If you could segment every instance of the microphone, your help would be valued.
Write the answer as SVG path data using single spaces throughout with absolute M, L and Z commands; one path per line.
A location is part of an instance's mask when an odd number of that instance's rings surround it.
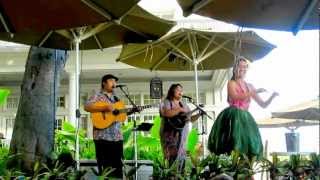
M 128 85 L 118 84 L 120 85 L 116 85 L 115 88 L 119 88 L 126 87 Z
M 186 98 L 190 100 L 194 98 L 184 95 L 181 97 Z

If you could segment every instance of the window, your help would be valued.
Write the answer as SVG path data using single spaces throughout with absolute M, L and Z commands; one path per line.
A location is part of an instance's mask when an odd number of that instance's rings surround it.
M 6 119 L 4 118 L 0 118 L 0 133 L 2 133 L 5 137 L 6 127 Z
M 86 132 L 88 128 L 88 116 L 86 115 L 82 115 L 80 121 L 80 129 L 84 129 Z
M 63 122 L 65 122 L 65 120 L 64 116 L 60 117 L 57 117 L 55 125 L 55 129 L 61 130 L 62 128 Z
M 160 99 L 153 99 L 149 96 L 151 95 L 145 95 L 143 96 L 144 100 L 144 105 L 152 105 L 160 103 Z
M 128 116 L 128 122 L 130 122 L 136 120 L 140 120 L 140 115 L 136 114 L 131 114 L 133 115 Z
M 6 124 L 5 133 L 6 138 L 12 139 L 11 138 L 14 126 L 15 117 L 6 117 L 5 120 Z
M 205 100 L 205 93 L 199 93 L 199 102 L 197 103 L 205 104 L 206 103 Z M 196 94 L 194 93 L 184 93 L 184 95 L 191 97 L 192 97 L 194 102 L 196 101 Z M 183 97 L 183 101 L 186 103 L 189 103 L 188 99 L 184 98 Z
M 157 115 L 144 115 L 144 121 L 147 122 L 152 122 L 153 120 Z
M 19 98 L 18 97 L 14 97 L 10 96 L 12 97 L 9 96 L 7 99 L 6 106 L 7 109 L 14 109 L 18 108 L 19 100 Z
M 61 96 L 57 98 L 57 107 L 59 107 L 64 108 L 65 106 L 65 97 L 63 96 Z
M 88 99 L 88 94 L 86 93 L 87 94 L 82 94 L 80 100 L 80 105 L 83 105 L 84 106 Z
M 130 97 L 130 99 L 135 103 L 133 104 L 140 105 L 141 105 L 141 95 L 139 94 L 136 94 L 128 96 Z M 124 96 L 122 95 L 123 96 L 119 96 L 119 97 L 125 104 L 130 106 L 131 104 L 128 99 Z

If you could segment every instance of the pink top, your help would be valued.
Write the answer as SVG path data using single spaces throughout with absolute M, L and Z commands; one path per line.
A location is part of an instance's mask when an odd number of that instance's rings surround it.
M 229 105 L 243 110 L 248 110 L 250 102 L 250 98 L 245 99 L 241 100 L 237 99 L 232 99 L 229 95 L 228 97 L 228 101 Z M 243 94 L 248 91 L 247 88 L 248 90 L 247 84 L 245 84 L 246 86 L 247 87 L 242 88 L 238 83 L 237 89 L 236 90 L 237 94 Z M 244 88 L 245 88 L 247 89 L 245 90 Z

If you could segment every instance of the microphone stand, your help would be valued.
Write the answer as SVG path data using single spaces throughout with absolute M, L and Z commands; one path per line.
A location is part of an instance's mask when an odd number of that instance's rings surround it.
M 138 163 L 137 162 L 137 132 L 136 121 L 134 118 L 133 122 L 133 126 L 134 138 L 134 159 L 135 175 L 135 180 L 137 180 Z M 126 92 L 123 88 L 123 86 L 119 86 L 120 89 L 129 101 L 130 103 L 133 107 L 133 108 L 137 109 L 137 105 L 133 102 L 129 95 L 130 94 Z
M 206 116 L 210 119 L 213 120 L 213 118 L 209 115 L 202 109 L 203 105 L 199 105 L 195 103 L 192 99 L 193 98 L 187 98 L 191 104 L 192 103 L 200 112 L 201 120 L 201 130 L 200 134 L 202 138 L 203 148 L 203 160 L 205 156 L 205 147 L 204 149 L 205 138 L 204 138 L 207 133 L 205 129 L 204 121 L 204 117 Z

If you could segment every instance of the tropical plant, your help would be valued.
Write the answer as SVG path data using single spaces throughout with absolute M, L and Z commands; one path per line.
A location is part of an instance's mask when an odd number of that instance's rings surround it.
M 248 158 L 247 156 L 236 151 L 234 151 L 229 155 L 224 154 L 220 155 L 210 154 L 205 159 L 201 161 L 199 166 L 197 168 L 198 178 L 208 179 L 216 178 L 222 176 L 228 177 L 226 176 L 232 177 L 235 179 L 249 179 L 256 173 L 260 172 L 264 169 L 263 168 L 260 161 L 258 161 L 254 158 Z
M 288 160 L 283 160 L 281 161 L 275 153 L 273 156 L 272 154 L 272 162 L 269 161 L 269 165 L 270 177 L 272 179 L 284 178 L 288 178 L 287 175 L 288 177 L 289 168 L 289 164 Z
M 10 90 L 6 89 L 0 89 L 0 106 L 5 102 L 10 93 Z
M 288 165 L 288 171 L 289 169 L 287 176 L 291 177 L 295 179 L 302 179 L 306 178 L 306 170 L 308 166 L 308 162 L 306 158 L 305 158 L 299 154 L 292 154 L 294 155 L 290 155 Z
M 177 161 L 175 162 L 170 166 L 168 161 L 166 160 L 160 159 L 156 159 L 158 160 L 154 161 L 153 172 L 153 179 L 156 180 L 181 180 L 185 179 L 183 175 L 178 172 L 178 170 L 177 165 L 178 167 Z
M 16 167 L 8 168 L 4 170 L 3 176 L 0 176 L 0 179 L 11 179 L 36 179 L 34 180 L 41 179 L 45 179 L 49 180 L 54 179 L 67 179 L 72 180 L 83 179 L 87 172 L 86 170 L 76 170 L 73 164 L 68 164 L 68 161 L 64 161 L 67 159 L 64 154 L 60 154 L 58 158 L 59 159 L 52 159 L 52 161 L 48 161 L 47 163 L 43 163 L 39 161 L 35 162 L 33 167 L 32 172 L 24 172 L 20 169 L 22 168 Z M 8 159 L 16 158 L 20 158 L 18 157 L 9 157 Z
M 310 168 L 308 172 L 308 174 L 307 172 L 309 178 L 312 179 L 320 180 L 320 154 L 316 155 L 318 154 L 313 153 L 310 155 L 309 166 L 310 164 Z
M 306 157 L 299 154 L 293 154 L 289 156 L 289 160 L 285 159 L 280 161 L 280 160 L 277 155 L 273 154 L 272 157 L 272 161 L 270 161 L 266 159 L 264 159 L 265 167 L 270 173 L 270 178 L 273 179 L 284 179 L 300 180 L 304 179 L 319 180 L 320 178 L 319 174 L 320 175 L 319 171 L 320 167 L 320 156 L 314 153 L 310 155 L 309 159 Z
M 20 155 L 21 154 L 9 155 L 9 150 L 6 148 L 1 148 L 0 165 L 0 179 L 11 180 L 13 176 L 14 177 L 23 176 L 27 173 L 25 173 L 20 170 L 21 168 L 16 165 L 11 163 L 16 162 L 17 159 L 21 158 Z
M 4 174 L 6 167 L 7 162 L 9 155 L 9 149 L 6 147 L 0 147 L 0 174 Z
M 1 174 L 0 179 L 3 180 L 7 180 L 18 179 L 14 177 L 20 177 L 24 178 L 25 177 L 23 172 L 16 170 L 6 170 L 5 169 L 4 174 Z
M 68 122 L 64 122 L 61 130 L 56 130 L 55 141 L 55 152 L 56 154 L 60 154 L 65 152 L 69 152 L 73 154 L 75 153 L 75 148 L 76 138 L 75 134 L 76 130 L 74 126 Z M 86 137 L 85 134 L 85 130 L 81 129 L 79 131 L 79 142 L 81 151 L 79 152 L 80 154 L 80 158 L 87 159 L 94 159 L 95 157 L 95 152 L 93 140 Z
M 146 132 L 137 132 L 137 135 L 138 159 L 147 159 L 153 161 L 160 157 L 161 158 L 163 157 L 161 148 L 160 143 L 159 133 L 160 127 L 160 119 L 161 118 L 157 117 L 153 120 L 153 125 L 150 131 L 150 133 Z M 124 155 L 125 159 L 134 159 L 134 139 L 132 128 L 133 130 L 133 122 L 131 122 L 124 126 L 123 125 L 124 147 Z M 136 122 L 139 123 L 139 121 Z
M 103 180 L 110 176 L 110 175 L 115 169 L 111 167 L 107 167 L 107 168 L 103 170 L 102 174 L 99 176 L 98 177 L 99 180 Z

